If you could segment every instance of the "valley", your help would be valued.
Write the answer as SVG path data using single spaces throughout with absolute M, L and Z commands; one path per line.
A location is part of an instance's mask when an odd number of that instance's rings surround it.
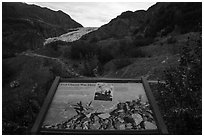
M 202 102 L 200 94 L 202 82 L 202 78 L 200 74 L 202 73 L 202 40 L 202 17 L 200 16 L 202 12 L 202 4 L 198 3 L 158 3 L 152 6 L 147 10 L 129 11 L 125 11 L 109 22 L 99 27 L 84 27 L 62 11 L 54 11 L 34 5 L 29 5 L 25 3 L 3 3 L 2 26 L 2 127 L 2 134 L 29 134 L 31 128 L 53 81 L 56 76 L 67 78 L 85 79 L 100 78 L 108 79 L 113 78 L 123 79 L 124 78 L 139 79 L 143 76 L 146 77 L 150 84 L 154 94 L 159 103 L 163 115 L 171 134 L 197 133 L 200 134 L 200 123 L 191 121 L 201 121 L 200 108 L 200 101 Z M 182 122 L 186 124 L 198 125 L 198 129 L 190 129 L 184 125 L 180 125 Z M 182 128 L 174 128 L 173 117 L 175 115 L 177 121 L 176 125 Z M 187 116 L 196 116 L 189 121 Z M 19 84 L 15 86 L 10 86 L 15 82 Z M 168 105 L 171 109 L 165 109 Z M 178 113 L 174 110 L 179 110 L 179 115 Z

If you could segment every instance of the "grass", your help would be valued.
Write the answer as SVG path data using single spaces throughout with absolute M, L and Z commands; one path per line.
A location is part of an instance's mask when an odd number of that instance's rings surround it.
M 141 76 L 145 76 L 149 79 L 151 80 L 164 79 L 163 71 L 169 68 L 170 67 L 174 67 L 178 65 L 179 55 L 183 46 L 185 46 L 189 38 L 196 39 L 200 38 L 199 37 L 199 33 L 197 32 L 193 32 L 185 34 L 173 36 L 173 42 L 171 36 L 169 36 L 161 38 L 155 38 L 158 39 L 158 40 L 151 44 L 147 46 L 139 47 L 139 51 L 140 49 L 144 54 L 145 52 L 145 57 L 132 58 L 128 58 L 130 59 L 132 63 L 122 67 L 117 68 L 114 62 L 117 59 L 114 59 L 110 61 L 104 65 L 104 72 L 103 76 L 106 77 L 128 78 L 140 78 Z M 170 38 L 170 43 L 169 41 Z
M 49 68 L 45 67 L 42 66 L 42 64 L 43 60 L 39 59 L 35 59 L 31 57 L 19 56 L 18 57 L 5 60 L 3 60 L 4 64 L 5 65 L 9 68 L 13 67 L 14 69 L 10 70 L 10 73 L 14 74 L 10 77 L 5 77 L 4 76 L 3 81 L 8 81 L 4 85 L 2 89 L 2 112 L 3 126 L 2 130 L 3 134 L 24 134 L 28 133 L 28 132 L 31 127 L 32 123 L 33 123 L 43 101 L 45 96 L 46 96 L 47 87 L 45 86 L 50 86 L 48 83 L 53 80 L 53 75 L 50 75 L 49 70 Z M 9 83 L 14 80 L 18 80 L 20 84 L 20 86 L 15 88 L 10 88 Z M 3 73 L 8 70 L 3 69 Z M 8 124 L 12 122 L 14 124 Z
M 170 97 L 173 101 L 174 99 L 169 96 L 166 96 L 162 93 L 166 91 L 165 86 L 165 84 L 159 83 L 150 83 L 150 87 L 156 100 L 163 118 L 168 130 L 169 134 L 174 135 L 182 134 L 183 135 L 189 135 L 193 134 L 198 135 L 202 134 L 202 111 L 194 111 L 194 115 L 188 115 L 189 111 L 188 113 L 187 111 L 187 119 L 185 116 L 185 111 L 177 113 L 174 112 L 172 108 L 176 108 L 172 103 L 172 106 L 165 106 L 163 102 L 169 99 Z M 167 113 L 167 110 L 170 110 L 170 113 Z M 177 109 L 180 110 L 178 109 L 182 110 L 182 108 Z M 203 103 L 199 104 L 202 105 L 202 104 Z M 199 116 L 200 114 L 201 116 Z
M 35 51 L 36 54 L 43 55 L 45 56 L 57 58 L 58 57 L 62 54 L 61 51 L 53 49 L 54 48 L 48 47 L 44 47 L 40 49 Z
M 48 91 L 55 76 L 68 77 L 72 77 L 74 76 L 68 73 L 65 66 L 55 60 L 36 57 L 22 56 L 24 55 L 18 56 L 1 60 L 3 63 L 2 74 L 3 72 L 2 80 L 3 78 L 2 97 L 2 134 L 28 134 L 33 124 Z M 144 57 L 136 58 L 114 59 L 110 61 L 103 66 L 104 70 L 102 75 L 103 77 L 122 78 L 140 78 L 141 76 L 145 76 L 151 80 L 164 79 L 163 71 L 167 69 L 171 66 L 172 67 L 178 66 L 179 55 L 178 54 L 180 47 L 184 45 L 189 36 L 194 36 L 196 37 L 195 33 L 191 33 L 175 37 L 178 40 L 175 42 L 169 42 L 164 38 L 150 45 L 140 48 L 144 53 L 148 55 Z M 51 49 L 45 49 L 37 51 L 37 53 L 48 56 L 53 57 L 63 58 L 63 62 L 67 65 L 75 67 L 75 71 L 79 72 L 84 73 L 84 64 L 85 60 L 71 60 L 65 57 L 59 53 L 63 53 L 63 48 L 59 48 L 57 52 Z M 19 80 L 20 86 L 16 88 L 10 88 L 9 83 L 15 80 Z M 88 62 L 87 67 L 90 71 L 93 69 L 91 66 L 95 66 L 96 63 L 92 62 Z M 164 43 L 161 45 L 160 43 Z
M 195 41 L 188 39 L 186 45 L 184 46 L 180 55 L 181 56 L 178 67 L 172 67 L 166 70 L 164 74 L 166 83 L 161 85 L 160 83 L 151 85 L 151 87 L 155 96 L 167 126 L 170 134 L 202 134 L 202 76 L 200 75 L 202 72 L 202 51 L 201 34 L 199 39 Z
M 35 57 L 31 57 L 22 55 L 16 57 L 3 60 L 3 72 L 4 76 L 3 76 L 2 99 L 2 121 L 3 119 L 2 128 L 2 134 L 28 134 L 33 124 L 42 104 L 47 93 L 56 75 L 64 77 L 71 77 L 72 75 L 68 73 L 62 65 L 57 62 L 53 60 Z M 9 83 L 15 80 L 19 81 L 20 86 L 15 88 L 10 88 Z
M 113 71 L 107 69 L 111 66 L 111 63 L 107 64 L 108 65 L 104 67 L 109 71 L 106 71 L 104 77 L 108 77 L 127 78 L 139 78 L 142 76 L 147 76 L 148 79 L 163 79 L 163 71 L 169 66 L 175 66 L 179 63 L 178 62 L 179 57 L 175 55 L 175 56 L 160 56 L 149 58 L 138 58 L 132 59 L 132 61 L 133 63 L 121 69 Z M 165 63 L 161 63 L 164 62 L 165 60 Z M 166 58 L 168 57 L 168 59 Z

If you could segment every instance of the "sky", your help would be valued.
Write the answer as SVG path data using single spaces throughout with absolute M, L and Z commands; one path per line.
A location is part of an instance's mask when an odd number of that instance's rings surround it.
M 121 14 L 123 12 L 127 11 L 146 10 L 151 6 L 155 4 L 155 2 L 26 2 L 29 4 L 34 4 L 42 7 L 46 7 L 48 8 L 56 11 L 61 10 L 67 14 L 73 19 L 84 26 L 85 27 L 99 27 L 109 22 L 114 18 Z

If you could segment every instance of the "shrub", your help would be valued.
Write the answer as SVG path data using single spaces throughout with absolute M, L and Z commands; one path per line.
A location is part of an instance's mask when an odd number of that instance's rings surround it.
M 20 86 L 17 88 L 13 89 L 9 89 L 7 88 L 3 89 L 3 93 L 2 108 L 2 134 L 29 134 L 31 128 L 39 111 L 45 97 L 46 93 L 49 89 L 53 80 L 52 74 L 51 76 L 48 69 L 49 68 L 43 67 L 42 62 L 43 64 L 43 62 L 39 60 L 29 60 L 28 62 L 24 62 L 22 66 L 21 65 L 22 69 L 19 70 L 19 68 L 14 68 L 24 77 L 18 77 L 18 82 L 19 80 Z M 9 74 L 13 76 L 13 75 L 9 70 Z M 10 67 L 6 66 L 7 70 Z
M 98 49 L 97 53 L 99 62 L 103 65 L 104 64 L 113 59 L 114 58 L 109 49 L 107 48 L 103 48 L 105 49 Z
M 144 57 L 146 56 L 144 51 L 143 51 L 136 45 L 135 45 L 134 41 L 133 43 L 125 41 L 126 40 L 121 40 L 120 43 L 120 45 L 118 49 L 119 55 L 119 57 L 124 57 L 122 56 L 129 57 L 135 57 L 133 58 L 140 57 Z
M 136 38 L 133 43 L 134 45 L 138 47 L 139 46 L 145 46 L 150 44 L 153 43 L 154 39 L 150 37 L 146 37 L 148 38 L 139 38 L 141 39 Z
M 13 68 L 12 70 L 11 66 L 10 68 L 3 60 L 2 65 L 2 85 L 5 86 L 5 84 L 9 82 L 10 77 L 12 77 L 13 76 L 15 72 Z
M 86 59 L 84 62 L 83 66 L 84 66 L 80 73 L 85 76 L 92 77 L 94 77 L 95 76 L 94 71 L 95 67 L 96 69 L 97 63 L 98 61 L 96 57 L 91 58 L 93 59 Z
M 16 52 L 4 51 L 2 53 L 2 58 L 4 59 L 14 57 L 16 56 L 15 53 Z
M 73 64 L 73 68 L 78 68 L 79 67 L 78 64 Z
M 71 51 L 70 47 L 66 47 L 64 50 L 63 55 L 64 58 L 70 58 L 71 56 Z
M 114 66 L 115 64 L 116 69 L 120 69 L 125 67 L 131 64 L 133 62 L 131 60 L 127 58 L 128 59 L 118 59 L 114 61 Z
M 86 58 L 87 59 L 92 58 L 96 53 L 96 45 L 92 43 L 93 44 L 89 43 L 85 42 L 86 41 L 78 40 L 80 41 L 73 42 L 73 44 L 71 46 L 71 50 L 70 57 L 73 59 L 82 59 Z
M 90 41 L 90 43 L 96 43 L 98 41 L 97 37 L 93 37 Z
M 165 71 L 166 84 L 162 86 L 160 85 L 158 89 L 159 93 L 159 104 L 162 109 L 164 118 L 167 123 L 167 125 L 171 134 L 202 134 L 202 74 L 202 59 L 201 40 L 199 40 L 195 46 L 195 47 L 191 45 L 187 44 L 183 49 L 180 59 L 180 65 L 175 68 L 171 68 Z
M 57 41 L 54 41 L 45 45 L 46 46 L 51 46 L 52 47 L 54 45 L 66 45 L 64 46 L 68 45 L 68 42 L 60 40 L 55 40 Z
M 146 57 L 146 55 L 144 51 L 139 48 L 133 48 L 133 49 L 129 51 L 129 57 L 135 57 L 133 58 L 142 57 Z
M 175 37 L 171 36 L 167 39 L 167 43 L 169 44 L 173 44 L 176 43 L 177 39 Z

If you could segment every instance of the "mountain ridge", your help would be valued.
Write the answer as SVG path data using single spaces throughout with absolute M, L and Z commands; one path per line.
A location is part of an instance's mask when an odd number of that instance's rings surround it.
M 91 39 L 96 38 L 98 41 L 110 38 L 114 38 L 118 39 L 123 38 L 127 36 L 131 36 L 134 40 L 137 36 L 146 37 L 150 37 L 154 38 L 159 33 L 164 33 L 161 35 L 166 35 L 171 32 L 175 30 L 179 31 L 182 33 L 184 33 L 192 31 L 197 31 L 198 29 L 199 23 L 201 23 L 202 19 L 200 15 L 202 15 L 202 6 L 199 2 L 195 3 L 190 3 L 166 2 L 162 3 L 160 2 L 150 7 L 145 11 L 146 10 L 128 11 L 124 12 L 120 15 L 113 19 L 108 23 L 100 27 L 98 30 L 88 34 L 82 37 L 83 40 L 91 41 Z
M 67 29 L 75 27 L 82 27 L 82 25 L 73 20 L 69 15 L 60 10 L 56 11 L 54 11 L 45 7 L 41 7 L 33 4 L 31 5 L 24 3 L 18 3 L 14 2 L 12 3 L 3 3 L 3 18 L 10 17 L 19 18 L 17 17 L 32 19 L 37 19 L 42 20 L 45 22 L 49 22 L 52 24 L 58 25 L 63 27 Z M 69 24 L 64 24 L 67 23 Z
M 61 11 L 54 11 L 47 8 L 43 8 L 35 5 L 29 5 L 25 3 L 12 2 L 6 3 L 8 2 L 3 2 L 2 5 L 2 28 L 3 58 L 11 57 L 15 55 L 15 53 L 21 52 L 27 50 L 32 50 L 43 46 L 44 39 L 51 37 L 57 36 L 66 33 L 70 29 L 74 28 L 83 27 L 83 26 L 75 21 L 68 15 Z

